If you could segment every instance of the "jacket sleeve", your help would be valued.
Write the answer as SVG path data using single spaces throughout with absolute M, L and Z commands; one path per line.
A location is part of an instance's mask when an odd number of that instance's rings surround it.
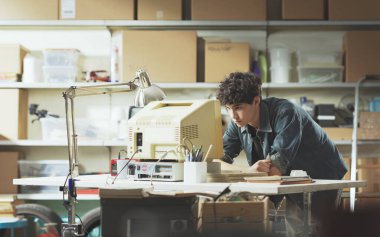
M 296 155 L 298 151 L 301 142 L 303 126 L 302 123 L 302 116 L 296 108 L 289 108 L 280 112 L 275 120 L 274 129 L 276 134 L 277 134 L 272 145 L 270 155 L 266 158 L 271 160 L 273 165 L 277 167 L 281 172 L 283 174 L 285 174 L 290 164 Z
M 239 128 L 231 121 L 230 121 L 226 130 L 224 134 L 223 139 L 224 155 L 221 159 L 226 162 L 231 164 L 233 163 L 233 159 L 239 155 L 242 149 L 241 142 L 239 136 Z

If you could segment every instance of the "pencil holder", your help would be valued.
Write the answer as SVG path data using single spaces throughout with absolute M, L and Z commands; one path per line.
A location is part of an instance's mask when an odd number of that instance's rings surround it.
M 207 178 L 207 163 L 205 162 L 185 162 L 184 165 L 184 183 L 201 183 L 206 182 Z

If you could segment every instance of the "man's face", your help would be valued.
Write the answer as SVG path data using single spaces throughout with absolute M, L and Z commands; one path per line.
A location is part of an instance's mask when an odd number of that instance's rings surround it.
M 239 127 L 243 127 L 249 124 L 255 127 L 258 127 L 259 123 L 259 100 L 256 96 L 252 104 L 245 103 L 237 104 L 226 104 L 225 106 L 234 123 Z

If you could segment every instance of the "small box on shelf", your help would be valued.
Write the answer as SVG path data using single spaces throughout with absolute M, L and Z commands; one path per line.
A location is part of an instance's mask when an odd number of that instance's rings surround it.
M 282 0 L 282 19 L 287 20 L 324 20 L 325 18 L 325 1 L 323 0 Z
M 140 20 L 182 20 L 182 0 L 138 0 L 137 5 L 137 19 Z
M 78 0 L 74 1 L 60 0 L 60 7 L 59 18 L 65 20 L 69 19 L 76 20 L 135 20 L 135 0 Z
M 58 11 L 59 7 L 58 4 L 58 0 L 32 0 L 34 1 L 26 0 L 0 0 L 0 20 L 58 20 Z
M 227 0 L 191 0 L 191 19 L 194 20 L 266 20 L 267 16 L 267 10 L 266 8 L 267 4 L 267 0 L 233 0 L 235 1 Z

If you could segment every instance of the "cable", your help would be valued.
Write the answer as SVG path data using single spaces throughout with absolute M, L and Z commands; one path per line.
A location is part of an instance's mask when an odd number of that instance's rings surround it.
M 117 174 L 112 182 L 113 185 L 115 181 L 119 175 L 124 169 L 124 168 L 128 166 L 128 165 L 131 161 L 135 155 L 136 154 L 139 152 L 141 152 L 141 149 L 137 149 L 139 150 L 136 150 L 128 160 L 127 162 Z M 120 158 L 120 152 L 124 150 L 121 150 L 119 153 L 119 160 Z
M 216 201 L 221 197 L 226 194 L 231 192 L 230 188 L 228 188 L 232 185 L 230 183 L 225 189 L 221 191 L 219 195 L 214 198 L 214 203 Z
M 155 170 L 158 163 L 167 156 L 169 152 L 176 152 L 176 151 L 179 146 L 176 147 L 176 148 L 169 150 L 168 150 L 157 160 L 152 168 L 151 174 L 150 181 L 151 186 L 153 186 L 153 174 Z
M 70 171 L 66 177 L 63 187 L 62 191 L 63 197 L 62 195 L 63 205 L 68 212 L 68 204 L 65 200 L 65 189 L 67 181 L 71 173 Z

